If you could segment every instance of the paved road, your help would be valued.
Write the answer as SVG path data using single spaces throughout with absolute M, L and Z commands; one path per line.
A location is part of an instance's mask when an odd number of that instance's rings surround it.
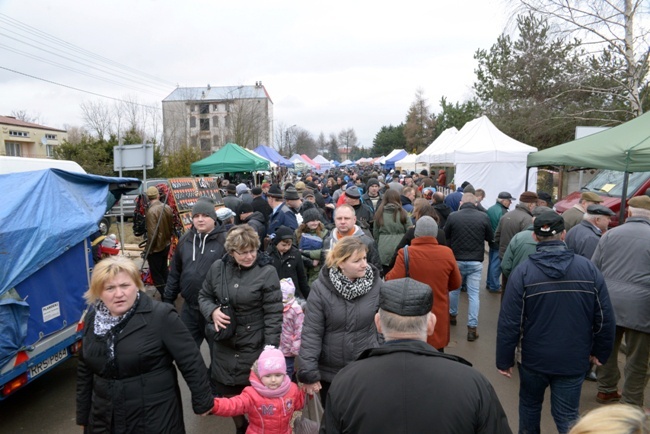
M 67 434 L 82 431 L 75 424 L 75 388 L 76 360 L 71 360 L 56 368 L 50 373 L 10 398 L 0 403 L 0 425 L 2 433 L 28 433 Z M 467 298 L 465 293 L 461 297 L 458 326 L 451 328 L 451 343 L 446 352 L 461 356 L 473 363 L 474 367 L 486 375 L 494 387 L 507 414 L 512 430 L 516 432 L 518 425 L 518 380 L 516 370 L 511 380 L 500 375 L 495 368 L 495 355 L 496 327 L 500 302 L 500 296 L 482 290 L 480 295 L 481 305 L 479 321 L 479 329 L 480 338 L 474 342 L 466 342 L 466 324 Z M 230 419 L 211 416 L 207 417 L 195 416 L 189 404 L 190 400 L 187 387 L 179 375 L 183 397 L 186 428 L 188 433 L 234 433 L 234 425 Z M 595 400 L 596 386 L 594 382 L 584 382 L 581 402 L 581 413 L 600 406 Z M 550 413 L 548 392 L 542 415 L 542 433 L 556 432 Z M 202 353 L 207 364 L 209 359 L 207 345 L 203 344 Z M 650 387 L 647 387 L 645 401 L 647 406 L 650 401 Z M 623 363 L 623 355 L 618 360 Z

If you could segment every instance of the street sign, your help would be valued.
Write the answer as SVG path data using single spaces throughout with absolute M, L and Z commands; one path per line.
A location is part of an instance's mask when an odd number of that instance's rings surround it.
M 136 170 L 153 169 L 154 165 L 154 155 L 153 144 L 148 143 L 146 144 L 118 145 L 113 147 L 114 155 L 114 171 L 118 172 L 121 170 Z

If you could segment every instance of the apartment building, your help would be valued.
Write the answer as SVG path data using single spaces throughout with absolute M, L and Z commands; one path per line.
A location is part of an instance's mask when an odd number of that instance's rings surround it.
M 198 148 L 204 156 L 209 155 L 227 143 L 235 143 L 250 150 L 262 144 L 271 147 L 273 143 L 273 103 L 262 82 L 256 82 L 254 86 L 249 85 L 233 86 L 177 88 L 162 101 L 163 119 L 163 145 L 166 150 L 173 151 L 184 145 L 188 145 Z
M 53 158 L 54 148 L 67 139 L 67 131 L 53 128 L 33 123 L 22 121 L 10 116 L 0 116 L 0 155 L 37 158 Z

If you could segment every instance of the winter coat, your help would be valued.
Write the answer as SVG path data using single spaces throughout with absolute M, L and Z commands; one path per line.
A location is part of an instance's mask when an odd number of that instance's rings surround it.
M 516 205 L 515 209 L 504 214 L 501 218 L 493 239 L 499 246 L 499 256 L 502 260 L 507 247 L 513 236 L 522 231 L 530 225 L 532 224 L 532 214 L 525 203 Z
M 614 308 L 617 326 L 631 329 L 650 334 L 650 220 L 642 217 L 629 217 L 623 225 L 609 230 L 603 235 L 591 259 L 602 272 L 605 278 Z
M 410 245 L 415 237 L 414 233 L 415 231 L 415 226 L 410 227 L 402 238 L 397 246 L 394 254 L 388 267 L 391 269 L 394 267 L 399 251 L 405 246 Z M 446 237 L 444 231 L 439 229 L 436 239 L 437 239 L 439 245 L 443 246 L 447 246 Z
M 331 281 L 328 267 L 324 266 L 317 281 L 313 284 L 307 306 L 302 335 L 302 342 L 299 355 L 299 364 L 298 378 L 302 383 L 311 384 L 321 381 L 331 382 L 338 371 L 357 358 L 362 351 L 379 345 L 379 337 L 374 321 L 374 316 L 379 307 L 379 292 L 382 280 L 378 269 L 373 267 L 373 286 L 369 292 L 352 300 L 347 300 L 340 295 Z
M 506 415 L 495 391 L 487 379 L 462 358 L 441 353 L 424 342 L 415 340 L 399 340 L 388 342 L 380 347 L 364 351 L 358 360 L 350 364 L 339 373 L 330 388 L 324 416 L 324 432 L 365 434 L 386 433 L 456 433 L 511 434 Z
M 140 293 L 140 300 L 135 312 L 121 332 L 116 337 L 114 346 L 117 365 L 117 376 L 113 378 L 102 376 L 108 360 L 106 338 L 95 335 L 94 330 L 95 310 L 86 314 L 82 348 L 77 369 L 77 424 L 87 426 L 89 433 L 184 433 L 183 411 L 176 367 L 180 370 L 192 393 L 192 408 L 197 415 L 212 409 L 212 397 L 209 386 L 206 367 L 193 339 L 173 307 L 168 304 L 154 301 L 144 293 Z
M 198 310 L 198 296 L 206 275 L 212 264 L 217 260 L 222 258 L 226 252 L 224 247 L 226 232 L 224 225 L 218 223 L 209 234 L 201 234 L 193 227 L 181 237 L 176 248 L 172 261 L 163 297 L 163 301 L 173 304 L 180 292 L 186 304 Z
M 309 292 L 309 286 L 306 273 L 303 262 L 301 253 L 296 247 L 292 245 L 289 251 L 281 255 L 274 243 L 270 243 L 267 252 L 271 260 L 271 263 L 277 272 L 279 279 L 290 278 L 294 284 L 296 297 L 307 299 Z
M 298 355 L 301 344 L 302 329 L 304 321 L 304 313 L 302 307 L 294 298 L 291 303 L 284 305 L 282 331 L 279 350 L 280 349 L 285 357 L 294 357 Z
M 261 247 L 265 238 L 267 234 L 266 230 L 266 226 L 265 219 L 261 212 L 255 210 L 248 218 L 245 222 L 242 219 L 242 223 L 246 223 L 254 229 L 255 229 L 257 233 L 260 240 Z
M 170 245 L 173 232 L 173 216 L 171 208 L 156 199 L 147 210 L 145 216 L 148 243 L 151 247 L 148 253 L 155 253 L 163 251 L 166 247 Z
M 246 431 L 247 434 L 291 434 L 292 430 L 290 424 L 294 411 L 300 411 L 304 406 L 305 393 L 301 391 L 295 383 L 291 383 L 290 388 L 284 396 L 275 398 L 262 396 L 251 386 L 247 386 L 240 395 L 229 398 L 214 398 L 214 404 L 213 413 L 219 416 L 229 417 L 247 414 L 249 425 Z M 255 373 L 251 371 L 250 376 L 251 381 L 262 382 L 257 377 Z
M 230 209 L 236 214 L 238 214 L 238 210 L 242 203 L 243 203 L 242 199 L 241 199 L 235 195 L 227 194 L 223 199 L 224 206 Z
M 370 207 L 374 214 L 378 208 L 382 200 L 382 195 L 379 193 L 377 197 L 370 197 L 368 193 L 364 193 L 361 197 L 361 201 L 369 207 Z M 374 199 L 374 204 L 373 202 Z
M 272 215 L 273 210 L 264 197 L 259 196 L 252 199 L 251 205 L 254 211 L 259 211 L 264 217 L 265 224 L 268 223 L 271 213 Z
M 504 215 L 508 212 L 508 208 L 507 208 L 501 203 L 497 201 L 495 204 L 488 208 L 487 212 L 493 231 L 496 233 L 500 219 Z M 497 250 L 499 247 L 498 243 L 494 241 L 490 243 L 490 249 Z
M 568 232 L 572 228 L 580 223 L 583 219 L 585 211 L 579 204 L 575 204 L 574 206 L 568 209 L 562 214 L 565 224 L 565 230 Z
M 296 213 L 285 203 L 282 203 L 277 209 L 273 211 L 269 220 L 268 231 L 268 235 L 275 234 L 276 229 L 283 225 L 288 227 L 294 231 L 298 228 L 298 222 L 296 217 Z
M 501 268 L 503 273 L 507 278 L 518 265 L 525 260 L 532 254 L 536 253 L 537 243 L 532 237 L 533 227 L 531 224 L 527 229 L 514 235 L 508 246 L 501 262 Z
M 409 264 L 409 277 L 431 286 L 433 293 L 433 302 L 432 311 L 438 319 L 433 335 L 427 336 L 427 342 L 438 350 L 447 346 L 450 340 L 449 305 L 449 292 L 459 288 L 462 282 L 460 273 L 452 251 L 449 247 L 438 244 L 437 238 L 426 236 L 414 238 L 408 248 Z M 399 249 L 397 259 L 394 267 L 386 276 L 386 280 L 390 280 L 407 277 L 404 255 L 404 249 Z
M 392 203 L 385 205 L 383 213 L 383 223 L 380 227 L 377 222 L 373 229 L 374 238 L 378 249 L 380 260 L 382 265 L 389 265 L 392 258 L 395 253 L 397 246 L 406 232 L 412 225 L 411 219 L 407 216 L 406 221 L 402 224 L 401 215 L 402 208 Z
M 382 266 L 376 244 L 373 238 L 367 235 L 365 231 L 358 226 L 355 225 L 354 233 L 350 236 L 358 237 L 368 248 L 367 255 L 367 262 L 373 265 L 379 270 L 381 270 Z M 338 232 L 337 229 L 332 229 L 325 237 L 323 241 L 323 248 L 321 252 L 321 264 L 324 264 L 328 253 L 334 246 L 338 240 L 337 236 Z
M 582 375 L 590 368 L 589 356 L 593 355 L 604 365 L 612 351 L 616 326 L 605 280 L 600 272 L 589 260 L 570 251 L 562 241 L 548 241 L 537 244 L 537 251 L 515 269 L 508 279 L 498 323 L 496 364 L 499 370 L 506 370 L 514 365 L 516 346 L 521 345 L 521 364 L 526 368 L 545 375 L 571 376 Z
M 602 231 L 591 222 L 584 220 L 566 233 L 565 240 L 567 247 L 576 253 L 588 259 L 591 259 L 602 235 Z
M 447 204 L 443 203 L 435 203 L 437 204 L 433 204 L 433 208 L 437 211 L 441 219 L 439 225 L 439 229 L 444 229 L 445 224 L 448 217 L 452 211 L 450 207 Z
M 406 196 L 400 195 L 400 199 L 402 206 L 406 212 L 410 215 L 412 214 L 414 208 L 412 203 L 410 199 Z
M 282 296 L 279 279 L 269 257 L 259 252 L 253 267 L 243 268 L 238 265 L 232 256 L 228 255 L 214 263 L 208 273 L 199 295 L 199 306 L 207 322 L 212 323 L 212 314 L 222 302 L 222 283 L 226 285 L 225 292 L 230 302 L 229 306 L 236 312 L 236 335 L 229 339 L 210 342 L 212 358 L 211 367 L 211 377 L 218 382 L 230 386 L 248 385 L 248 377 L 251 366 L 257 360 L 265 345 L 279 346 L 282 323 Z
M 462 189 L 459 188 L 456 192 L 451 193 L 445 197 L 444 202 L 447 206 L 448 205 L 452 212 L 454 212 L 458 210 L 460 205 L 460 202 L 462 198 Z
M 302 234 L 298 235 L 298 231 L 296 231 L 295 244 L 299 249 L 306 260 L 305 263 L 307 264 L 306 269 L 308 277 L 308 283 L 311 285 L 317 278 L 323 263 L 321 259 L 323 249 L 314 249 L 308 250 L 300 249 L 300 242 Z M 327 229 L 322 229 L 320 236 L 318 235 L 316 231 L 309 231 L 307 228 L 308 232 L 303 233 L 320 237 L 324 241 L 329 232 Z M 318 261 L 318 265 L 314 266 L 312 261 Z
M 444 229 L 448 244 L 451 248 L 457 261 L 474 261 L 483 262 L 485 254 L 485 242 L 491 242 L 493 238 L 493 234 L 490 222 L 487 214 L 480 211 L 471 203 L 460 205 L 459 211 L 450 214 Z
M 369 206 L 363 203 L 359 203 L 358 205 L 353 206 L 355 211 L 355 215 L 357 220 L 357 225 L 364 229 L 368 229 L 372 227 L 373 222 L 374 218 L 374 214 L 373 209 Z

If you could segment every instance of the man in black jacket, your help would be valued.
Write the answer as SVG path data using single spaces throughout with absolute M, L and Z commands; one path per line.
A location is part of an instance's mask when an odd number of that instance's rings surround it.
M 476 206 L 477 201 L 475 195 L 471 193 L 464 193 L 461 200 L 459 210 L 450 214 L 445 225 L 444 229 L 448 245 L 452 249 L 462 276 L 467 285 L 467 292 L 469 301 L 468 314 L 468 328 L 467 341 L 475 341 L 479 336 L 477 331 L 479 310 L 479 289 L 485 251 L 485 242 L 491 242 L 493 238 L 493 233 L 490 221 L 486 213 L 479 211 Z M 452 325 L 456 325 L 460 289 L 450 292 L 450 320 Z
M 329 390 L 321 432 L 332 433 L 422 433 L 426 432 L 504 434 L 511 433 L 505 413 L 495 392 L 488 380 L 463 359 L 441 353 L 426 343 L 426 337 L 433 333 L 436 317 L 431 312 L 434 297 L 429 286 L 409 278 L 383 282 L 380 292 L 379 311 L 375 316 L 376 328 L 384 335 L 386 342 L 381 347 L 365 350 L 359 359 L 341 370 L 334 379 Z
M 180 316 L 192 335 L 199 348 L 204 338 L 205 320 L 199 309 L 198 300 L 198 295 L 206 275 L 211 265 L 225 254 L 224 246 L 226 235 L 225 227 L 217 222 L 214 202 L 206 197 L 200 197 L 192 210 L 192 218 L 193 226 L 180 239 L 172 260 L 168 278 L 162 301 L 173 304 L 180 293 L 185 301 L 182 308 Z

